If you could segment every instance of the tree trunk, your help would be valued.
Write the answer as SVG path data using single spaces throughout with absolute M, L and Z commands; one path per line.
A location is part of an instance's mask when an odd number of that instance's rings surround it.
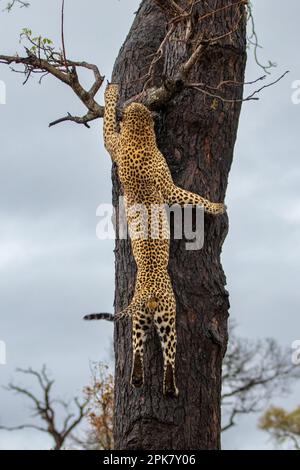
M 225 289 L 226 280 L 220 261 L 221 248 L 228 230 L 228 217 L 224 215 L 219 217 L 205 216 L 205 240 L 203 249 L 198 251 L 186 251 L 185 240 L 171 240 L 169 270 L 177 302 L 177 334 L 176 379 L 180 393 L 178 398 L 165 398 L 162 393 L 163 367 L 161 348 L 155 332 L 151 333 L 145 348 L 145 383 L 141 389 L 131 388 L 130 381 L 132 359 L 131 324 L 129 319 L 118 321 L 115 326 L 114 339 L 116 358 L 115 381 L 115 449 L 173 450 L 188 449 L 220 449 L 220 401 L 222 360 L 227 344 L 228 293 Z M 216 202 L 224 200 L 236 136 L 240 111 L 240 102 L 225 103 L 192 89 L 183 89 L 159 113 L 156 125 L 156 134 L 159 147 L 166 158 L 176 184 Z M 165 34 L 167 19 L 153 0 L 144 0 L 137 13 L 132 27 L 116 61 L 112 81 L 121 85 L 121 103 L 140 92 L 145 80 L 137 80 L 147 73 L 149 65 Z M 189 82 L 203 82 L 216 87 L 221 80 L 233 80 L 243 82 L 246 59 L 245 44 L 245 16 L 235 32 L 217 41 L 207 49 L 192 70 Z M 134 289 L 136 269 L 131 250 L 130 240 L 117 240 L 115 252 L 116 260 L 115 310 L 120 311 L 130 303 Z M 205 26 L 215 38 L 223 35 L 235 26 L 232 9 L 226 9 L 204 21 L 197 21 L 202 14 L 232 3 L 228 0 L 208 0 L 195 5 L 192 20 L 195 37 Z M 192 51 L 180 40 L 170 42 L 166 56 L 157 66 L 153 84 L 158 84 L 162 75 L 174 74 L 177 64 L 186 60 Z M 113 169 L 113 201 L 118 215 L 118 201 L 121 191 L 115 167 Z M 231 98 L 237 99 L 242 97 L 242 85 L 231 87 Z M 179 40 L 185 34 L 184 27 L 179 25 L 176 33 Z

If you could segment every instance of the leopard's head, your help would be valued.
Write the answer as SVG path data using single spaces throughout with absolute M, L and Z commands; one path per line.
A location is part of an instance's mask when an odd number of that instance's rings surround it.
M 153 133 L 154 126 L 154 122 L 151 113 L 148 108 L 143 105 L 139 103 L 133 103 L 129 104 L 123 111 L 122 124 L 122 128 L 132 129 L 136 131 L 138 128 L 140 132 L 145 131 L 146 134 L 150 129 Z

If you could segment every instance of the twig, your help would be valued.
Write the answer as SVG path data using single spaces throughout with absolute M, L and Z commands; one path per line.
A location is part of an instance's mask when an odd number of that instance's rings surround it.
M 276 84 L 284 78 L 290 71 L 286 71 L 278 78 L 274 81 L 268 84 L 263 86 L 257 90 L 252 93 L 252 94 L 248 96 L 248 99 L 250 99 L 255 95 L 259 93 L 263 90 L 272 86 Z
M 212 90 L 220 90 L 222 87 L 227 86 L 237 86 L 252 85 L 260 81 L 261 81 L 265 80 L 267 76 L 265 75 L 254 80 L 246 82 L 241 82 L 233 80 L 226 80 L 220 81 L 218 85 L 214 86 L 207 84 L 203 82 L 198 82 L 192 83 L 194 82 L 188 83 L 185 85 L 188 87 L 197 87 L 202 88 L 200 87 L 208 88 Z
M 77 116 L 72 116 L 69 112 L 68 115 L 58 119 L 49 123 L 49 127 L 52 127 L 63 122 L 70 121 L 79 124 L 83 124 L 85 127 L 90 128 L 89 124 L 87 123 L 98 118 L 100 116 L 96 116 L 92 114 L 94 113 L 88 113 L 84 116 L 81 117 Z
M 186 87 L 193 88 L 197 90 L 205 95 L 218 99 L 223 102 L 228 103 L 235 103 L 248 101 L 255 100 L 259 100 L 259 97 L 255 96 L 263 90 L 272 86 L 276 84 L 284 78 L 290 71 L 286 71 L 278 78 L 274 81 L 256 90 L 245 98 L 237 99 L 229 99 L 222 96 L 206 90 L 202 88 L 202 86 L 218 90 L 220 87 L 220 85 L 214 88 L 204 84 L 195 84 L 191 83 L 185 85 Z M 247 84 L 251 84 L 255 83 L 260 80 L 265 80 L 265 75 L 252 82 L 246 82 Z M 231 85 L 237 85 L 238 83 L 232 82 Z M 223 86 L 226 82 L 222 82 Z
M 260 62 L 260 60 L 258 56 L 258 49 L 262 47 L 259 44 L 257 33 L 256 34 L 254 19 L 252 11 L 252 7 L 250 3 L 248 3 L 248 23 L 250 20 L 251 30 L 251 34 L 247 36 L 248 42 L 248 43 L 254 47 L 254 55 L 255 61 L 258 66 L 263 69 L 265 73 L 270 74 L 271 74 L 270 69 L 275 67 L 278 65 L 277 64 L 270 61 L 269 61 L 268 65 L 264 65 L 264 64 Z
M 173 17 L 175 16 L 179 16 L 183 14 L 184 14 L 184 10 L 174 1 L 176 0 L 154 0 L 154 1 L 164 12 Z
M 202 32 L 201 37 L 197 42 L 195 49 L 187 60 L 179 66 L 176 76 L 167 78 L 162 80 L 162 85 L 158 88 L 154 87 L 147 89 L 148 86 L 154 73 L 154 68 L 156 64 L 163 56 L 164 50 L 166 45 L 175 31 L 178 23 L 191 15 L 195 1 L 188 12 L 182 9 L 177 16 L 173 15 L 172 20 L 168 23 L 169 27 L 167 32 L 156 52 L 149 66 L 148 72 L 144 77 L 146 81 L 143 86 L 143 90 L 139 95 L 134 98 L 142 102 L 151 109 L 155 109 L 160 106 L 165 104 L 173 98 L 175 94 L 181 91 L 185 86 L 186 79 L 189 73 L 208 47 L 214 45 L 219 41 L 235 33 L 237 31 L 244 14 L 239 15 L 237 22 L 231 30 L 221 35 L 210 38 L 205 38 L 206 32 Z M 247 0 L 240 0 L 205 14 L 197 22 L 203 21 L 206 18 L 229 8 L 237 7 L 242 4 L 247 4 Z M 157 3 L 165 10 L 171 11 L 169 2 L 159 1 Z M 128 104 L 133 101 L 133 97 L 125 103 Z M 186 38 L 184 42 L 188 42 Z
M 59 59 L 59 54 L 52 51 L 51 56 L 48 60 L 38 57 L 26 48 L 27 57 L 0 55 L 0 62 L 9 65 L 14 63 L 26 66 L 23 72 L 26 76 L 25 83 L 28 81 L 32 73 L 41 73 L 44 75 L 50 74 L 72 88 L 75 93 L 89 111 L 83 117 L 72 116 L 70 113 L 66 116 L 50 123 L 50 127 L 62 122 L 69 121 L 84 125 L 88 127 L 87 123 L 96 119 L 104 116 L 104 107 L 99 105 L 95 100 L 95 95 L 103 84 L 104 78 L 95 64 L 91 64 L 84 61 L 75 61 Z M 94 83 L 88 92 L 81 84 L 78 77 L 77 68 L 85 68 L 92 71 L 94 75 Z
M 172 77 L 163 77 L 161 85 L 148 88 L 155 71 L 155 65 L 163 58 L 167 44 L 171 39 L 176 30 L 177 25 L 182 21 L 187 21 L 185 39 L 183 39 L 187 46 L 194 43 L 188 40 L 192 35 L 190 19 L 199 0 L 191 2 L 185 9 L 178 5 L 175 0 L 153 0 L 172 18 L 167 23 L 167 32 L 160 44 L 150 63 L 147 74 L 138 80 L 146 79 L 142 92 L 126 101 L 125 106 L 133 101 L 139 101 L 152 110 L 160 108 L 166 104 L 185 88 L 193 88 L 210 97 L 229 103 L 245 101 L 258 100 L 257 94 L 264 89 L 275 84 L 284 77 L 287 72 L 273 82 L 262 87 L 243 99 L 232 99 L 215 92 L 226 86 L 240 86 L 244 84 L 233 80 L 221 81 L 216 87 L 204 84 L 187 83 L 187 77 L 206 50 L 225 38 L 234 34 L 239 28 L 244 13 L 240 14 L 240 5 L 248 5 L 248 0 L 239 0 L 207 12 L 198 18 L 198 23 L 204 21 L 211 16 L 212 21 L 216 15 L 230 8 L 235 8 L 235 14 L 231 14 L 233 25 L 230 30 L 219 36 L 210 37 L 206 27 L 201 32 L 201 37 L 197 40 L 192 52 L 184 62 L 178 65 L 177 70 Z M 0 63 L 10 64 L 14 63 L 24 65 L 25 85 L 33 73 L 41 73 L 40 82 L 46 75 L 50 74 L 71 87 L 88 110 L 84 116 L 74 116 L 70 113 L 49 123 L 49 127 L 68 121 L 89 127 L 88 123 L 104 116 L 104 108 L 96 102 L 95 97 L 102 84 L 104 79 L 96 65 L 85 62 L 67 60 L 64 31 L 64 16 L 65 0 L 62 0 L 61 11 L 61 32 L 62 52 L 56 52 L 49 41 L 45 44 L 40 37 L 36 40 L 31 38 L 31 31 L 26 30 L 23 34 L 31 44 L 36 54 L 26 48 L 27 57 L 11 56 L 0 55 Z M 80 83 L 77 70 L 80 66 L 92 71 L 94 75 L 94 83 L 88 92 Z M 265 79 L 265 75 L 250 83 Z M 252 12 L 250 8 L 250 18 L 253 22 Z M 254 23 L 253 25 L 253 36 L 255 37 Z
M 244 4 L 244 5 L 248 5 L 248 0 L 239 0 L 239 1 L 229 4 L 211 11 L 201 16 L 198 20 L 199 23 L 208 17 L 214 15 L 223 11 L 230 8 Z M 194 6 L 202 0 L 199 0 L 193 4 L 193 9 L 194 7 Z
M 7 5 L 3 11 L 7 10 L 9 12 L 11 11 L 15 4 L 19 4 L 20 8 L 29 7 L 30 3 L 26 1 L 20 0 L 11 0 L 11 2 L 7 4 Z
M 75 396 L 74 403 L 77 411 L 77 415 L 68 411 L 71 403 L 66 403 L 61 400 L 53 400 L 51 396 L 54 380 L 50 380 L 47 374 L 46 366 L 43 366 L 42 371 L 36 371 L 31 368 L 25 369 L 17 369 L 17 372 L 35 377 L 37 379 L 42 396 L 39 400 L 34 394 L 25 388 L 11 383 L 6 387 L 7 390 L 12 391 L 27 397 L 33 402 L 35 414 L 33 415 L 40 418 L 44 426 L 37 425 L 32 423 L 13 426 L 7 426 L 1 425 L 0 430 L 12 431 L 26 429 L 33 429 L 47 433 L 52 437 L 55 444 L 55 450 L 61 449 L 67 438 L 82 420 L 86 414 L 87 408 L 89 401 L 88 397 L 81 402 Z M 56 414 L 55 403 L 60 403 L 63 407 L 66 414 L 62 425 L 57 422 Z
M 68 70 L 68 68 L 66 56 L 65 40 L 64 37 L 64 16 L 65 0 L 62 0 L 61 15 L 61 34 L 62 48 L 64 61 L 66 69 L 67 72 Z
M 150 64 L 147 74 L 143 77 L 141 78 L 148 78 L 145 82 L 143 87 L 143 91 L 145 91 L 147 87 L 151 80 L 153 71 L 154 71 L 154 67 L 158 61 L 162 58 L 164 50 L 164 47 L 172 34 L 175 30 L 175 23 L 172 23 L 172 24 L 164 38 L 161 43 L 157 51 L 154 55 L 154 57 Z

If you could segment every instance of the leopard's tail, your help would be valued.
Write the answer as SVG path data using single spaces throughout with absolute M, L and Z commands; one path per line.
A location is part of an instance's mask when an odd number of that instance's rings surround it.
M 103 320 L 112 321 L 114 320 L 114 316 L 112 314 L 108 313 L 91 313 L 93 314 L 88 314 L 83 317 L 84 320 Z
M 102 320 L 111 321 L 111 322 L 119 320 L 122 318 L 127 317 L 132 315 L 132 311 L 129 305 L 127 308 L 120 312 L 114 315 L 109 313 L 96 313 L 88 314 L 83 317 L 83 320 L 88 320 L 86 321 L 95 320 Z

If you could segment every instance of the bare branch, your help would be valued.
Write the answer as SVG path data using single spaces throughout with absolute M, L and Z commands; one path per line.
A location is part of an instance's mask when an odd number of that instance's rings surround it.
M 243 5 L 243 4 L 248 6 L 249 2 L 248 0 L 238 0 L 238 1 L 231 3 L 215 9 L 201 16 L 198 21 L 203 21 L 209 17 L 217 14 L 233 7 Z M 192 9 L 193 9 L 195 5 L 200 1 L 202 0 L 197 0 L 199 1 L 194 2 L 192 6 Z M 190 13 L 192 13 L 192 10 L 191 11 Z
M 270 69 L 271 69 L 277 66 L 277 64 L 273 62 L 269 61 L 267 64 L 263 64 L 260 60 L 258 56 L 258 49 L 262 47 L 259 44 L 258 37 L 255 28 L 255 24 L 251 5 L 249 2 L 248 7 L 248 22 L 250 22 L 250 31 L 251 31 L 250 35 L 248 35 L 247 39 L 249 44 L 254 47 L 254 58 L 256 63 L 260 68 L 264 70 L 265 73 L 270 74 Z
M 172 17 L 184 14 L 184 10 L 174 1 L 176 0 L 154 0 L 155 3 L 168 15 Z
M 61 37 L 63 56 L 64 62 L 66 69 L 67 71 L 68 69 L 68 67 L 66 55 L 65 41 L 64 34 L 64 16 L 65 0 L 62 0 L 61 13 Z
M 39 431 L 42 432 L 48 433 L 48 429 L 43 428 L 39 426 L 32 424 L 24 424 L 19 426 L 9 427 L 0 425 L 0 430 L 10 431 L 10 432 L 18 430 L 29 429 L 34 429 Z
M 10 12 L 15 5 L 17 4 L 22 8 L 26 7 L 25 8 L 29 7 L 30 3 L 26 1 L 20 0 L 11 0 L 6 6 L 4 10 L 7 10 L 5 11 Z
M 52 127 L 63 122 L 69 121 L 74 122 L 78 124 L 82 124 L 86 126 L 85 127 L 89 128 L 91 127 L 87 124 L 91 121 L 99 118 L 100 116 L 91 112 L 88 112 L 87 114 L 81 117 L 77 116 L 72 116 L 69 112 L 68 115 L 58 119 L 49 123 L 49 127 Z
M 191 55 L 189 59 L 183 64 L 181 68 L 182 78 L 185 78 L 188 74 L 189 72 L 202 55 L 204 51 L 208 46 L 210 42 L 206 41 L 204 42 L 203 38 L 202 38 L 195 50 Z
M 83 124 L 88 127 L 87 123 L 103 116 L 104 112 L 104 107 L 100 106 L 95 100 L 95 96 L 103 83 L 104 79 L 96 65 L 88 63 L 84 61 L 76 61 L 66 60 L 52 50 L 50 55 L 49 49 L 46 49 L 47 59 L 43 59 L 38 57 L 26 48 L 27 53 L 27 57 L 0 55 L 0 62 L 8 65 L 13 64 L 20 64 L 25 66 L 24 72 L 26 76 L 25 84 L 30 77 L 32 73 L 50 74 L 72 88 L 75 93 L 88 110 L 87 114 L 81 117 L 72 116 L 71 114 L 50 123 L 50 127 L 56 124 L 67 121 L 75 122 L 79 124 Z M 89 91 L 85 90 L 79 81 L 78 77 L 77 68 L 85 68 L 93 71 L 94 77 L 94 83 Z
M 193 88 L 205 95 L 215 98 L 225 103 L 233 103 L 249 101 L 254 100 L 259 100 L 259 97 L 255 96 L 265 89 L 270 87 L 276 84 L 284 78 L 290 71 L 285 71 L 280 77 L 268 84 L 261 87 L 250 94 L 244 98 L 238 99 L 232 99 L 224 97 L 220 95 L 207 90 L 208 89 L 202 88 L 204 87 L 212 89 L 218 90 L 225 84 L 234 86 L 238 86 L 238 83 L 230 82 L 220 82 L 220 84 L 215 87 L 210 86 L 206 84 L 199 84 L 189 83 L 184 86 L 188 87 Z M 251 84 L 266 78 L 266 76 L 263 76 L 252 82 L 247 82 Z
M 163 56 L 164 51 L 164 47 L 175 30 L 175 23 L 173 22 L 169 30 L 162 41 L 157 51 L 154 55 L 154 57 L 150 64 L 148 71 L 148 73 L 143 77 L 141 77 L 141 80 L 145 78 L 148 78 L 145 82 L 143 88 L 144 92 L 147 88 L 152 78 L 152 76 L 154 72 L 154 68 L 155 66 Z
M 188 83 L 187 77 L 206 50 L 228 37 L 232 36 L 237 31 L 244 16 L 244 11 L 240 12 L 240 5 L 248 5 L 248 0 L 239 0 L 207 12 L 198 18 L 198 23 L 206 21 L 209 17 L 213 18 L 224 11 L 232 9 L 231 20 L 233 24 L 227 32 L 219 36 L 211 36 L 210 28 L 204 25 L 200 37 L 195 42 L 189 39 L 193 36 L 191 19 L 194 10 L 199 0 L 192 2 L 184 9 L 173 0 L 153 0 L 170 18 L 167 24 L 167 32 L 151 61 L 146 75 L 140 79 L 145 79 L 142 92 L 126 101 L 125 106 L 134 101 L 139 101 L 152 110 L 158 109 L 165 105 L 185 88 L 192 88 L 211 98 L 227 103 L 233 103 L 245 101 L 258 100 L 257 94 L 266 88 L 275 84 L 284 77 L 287 72 L 273 82 L 255 91 L 245 98 L 233 99 L 217 92 L 225 85 L 240 86 L 244 85 L 233 80 L 222 81 L 217 85 Z M 103 117 L 104 113 L 104 107 L 99 105 L 95 100 L 95 96 L 99 90 L 104 79 L 96 65 L 85 62 L 67 60 L 64 31 L 64 12 L 65 2 L 62 0 L 61 13 L 61 32 L 62 52 L 58 52 L 52 47 L 39 38 L 32 39 L 31 34 L 26 29 L 22 34 L 31 45 L 34 51 L 25 48 L 27 53 L 27 57 L 0 55 L 0 63 L 11 65 L 12 63 L 24 65 L 25 84 L 33 73 L 42 73 L 40 80 L 50 74 L 70 87 L 88 110 L 84 116 L 75 116 L 70 113 L 49 123 L 49 127 L 68 121 L 83 125 L 88 128 L 91 121 Z M 164 58 L 166 47 L 171 40 L 180 40 L 174 37 L 178 25 L 186 21 L 186 33 L 182 40 L 186 45 L 186 51 L 190 45 L 193 50 L 183 64 L 178 64 L 178 68 L 173 77 L 162 77 L 160 86 L 151 86 L 151 81 L 154 76 L 157 63 Z M 82 67 L 91 70 L 94 75 L 94 82 L 90 90 L 85 90 L 79 81 L 77 69 Z M 249 18 L 253 20 L 251 9 Z
M 231 411 L 228 421 L 228 423 L 221 428 L 221 432 L 224 432 L 228 430 L 233 427 L 236 423 L 235 422 L 235 418 L 240 412 L 240 411 L 234 408 Z
M 46 368 L 46 367 L 44 364 L 40 373 L 34 370 L 30 367 L 28 369 L 18 368 L 17 367 L 16 372 L 20 373 L 34 376 L 37 379 L 40 386 L 43 389 L 47 386 L 50 381 L 47 375 Z M 53 381 L 50 382 L 53 383 Z
M 12 384 L 14 383 L 9 383 L 7 387 L 4 388 L 9 391 L 15 392 L 18 394 L 24 395 L 34 402 L 36 409 L 40 411 L 44 411 L 43 405 L 42 404 L 30 391 L 19 386 Z
M 76 404 L 78 411 L 78 413 L 77 418 L 74 419 L 72 423 L 67 426 L 68 420 L 65 420 L 64 432 L 63 433 L 64 440 L 67 438 L 78 425 L 86 415 L 86 410 L 88 403 L 89 405 L 89 401 L 88 397 L 83 403 L 80 403 L 78 398 L 76 396 L 74 399 L 74 403 Z M 69 419 L 71 419 L 71 414 Z
M 168 24 L 168 30 L 153 58 L 150 64 L 147 74 L 140 79 L 146 78 L 142 92 L 126 101 L 125 106 L 134 101 L 138 101 L 142 103 L 150 109 L 154 110 L 167 104 L 174 96 L 182 91 L 186 87 L 190 87 L 186 80 L 189 74 L 195 65 L 208 48 L 213 46 L 225 38 L 234 34 L 238 29 L 243 18 L 243 13 L 239 14 L 237 20 L 231 29 L 222 35 L 218 36 L 209 37 L 209 32 L 205 28 L 193 49 L 193 51 L 184 63 L 178 66 L 178 70 L 173 77 L 168 77 L 162 78 L 161 86 L 157 87 L 148 87 L 155 73 L 155 66 L 164 56 L 166 46 L 170 41 L 179 23 L 186 20 L 190 16 L 195 5 L 194 1 L 189 12 L 182 10 L 177 16 L 173 16 L 171 20 Z M 247 4 L 247 0 L 241 0 L 209 12 L 203 15 L 198 20 L 199 23 L 208 17 L 230 8 L 238 7 L 243 4 Z M 170 5 L 166 2 L 159 2 L 161 6 L 170 11 Z M 189 33 L 183 41 L 188 44 Z M 201 91 L 205 94 L 210 94 L 205 90 Z
M 86 409 L 89 401 L 87 396 L 82 404 L 77 397 L 73 400 L 77 410 L 77 413 L 69 411 L 70 404 L 58 399 L 53 400 L 51 396 L 54 380 L 50 380 L 48 376 L 46 366 L 43 366 L 42 371 L 36 371 L 31 368 L 25 369 L 18 369 L 17 372 L 31 376 L 37 379 L 42 396 L 42 399 L 37 398 L 34 393 L 22 387 L 10 383 L 6 389 L 25 396 L 33 402 L 34 406 L 33 410 L 35 411 L 34 416 L 38 417 L 41 421 L 45 423 L 45 427 L 32 423 L 13 426 L 0 426 L 1 430 L 13 431 L 29 428 L 48 433 L 53 438 L 55 445 L 55 449 L 61 449 L 66 440 L 83 419 L 86 413 Z M 65 413 L 62 428 L 57 422 L 55 404 L 57 403 L 61 404 Z
M 291 72 L 287 71 L 286 71 L 278 78 L 274 81 L 266 85 L 265 85 L 252 93 L 252 94 L 248 96 L 247 100 L 253 99 L 254 95 L 255 95 L 259 93 L 263 90 L 276 84 L 280 81 L 289 73 Z
M 221 396 L 224 424 L 221 429 L 225 431 L 233 427 L 236 423 L 236 419 L 239 415 L 252 413 L 260 411 L 264 408 L 275 392 L 277 395 L 287 393 L 289 389 L 289 385 L 300 378 L 300 368 L 291 364 L 289 351 L 282 350 L 275 340 L 269 339 L 261 341 L 248 341 L 244 339 L 236 337 L 233 327 L 231 327 L 229 346 L 223 362 L 222 381 L 222 396 Z

